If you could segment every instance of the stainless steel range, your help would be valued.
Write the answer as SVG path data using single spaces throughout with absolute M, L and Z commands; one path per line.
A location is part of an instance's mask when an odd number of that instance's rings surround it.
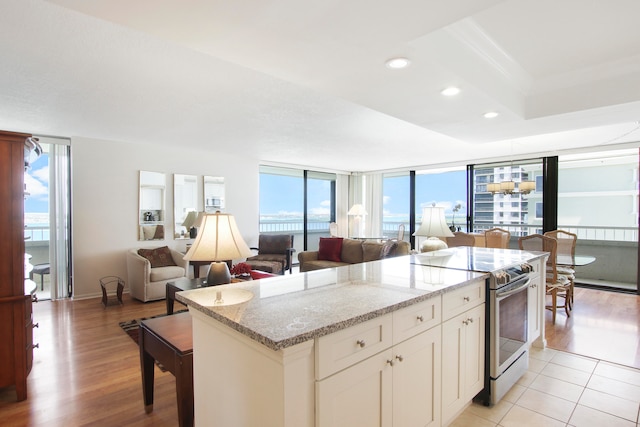
M 413 259 L 414 263 L 428 266 L 489 273 L 491 277 L 486 301 L 487 319 L 485 365 L 485 389 L 482 397 L 485 402 L 493 404 L 499 401 L 504 395 L 518 380 L 528 368 L 529 327 L 528 310 L 528 289 L 531 279 L 530 274 L 532 269 L 528 262 L 532 257 L 531 253 L 521 251 L 470 247 L 457 247 L 438 251 L 414 255 Z
M 528 274 L 531 270 L 531 266 L 525 263 L 518 267 L 510 267 L 502 271 L 496 276 L 495 285 L 490 285 L 488 302 L 489 320 L 489 336 L 486 342 L 489 361 L 490 398 L 490 404 L 497 403 L 528 369 L 528 331 L 529 327 L 528 310 L 528 290 L 531 279 Z

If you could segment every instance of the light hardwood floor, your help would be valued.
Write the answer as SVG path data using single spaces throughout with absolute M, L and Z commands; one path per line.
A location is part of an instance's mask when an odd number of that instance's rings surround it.
M 558 310 L 555 326 L 551 322 L 551 311 L 546 312 L 546 330 L 547 346 L 551 348 L 636 368 L 640 368 L 640 295 L 630 294 L 576 287 L 574 307 L 570 317 L 566 317 L 563 310 Z
M 111 306 L 103 308 L 99 299 L 76 301 L 45 301 L 34 304 L 34 321 L 40 324 L 34 331 L 34 342 L 39 343 L 40 348 L 34 349 L 34 366 L 28 378 L 28 400 L 15 404 L 15 391 L 11 389 L 0 389 L 0 426 L 177 426 L 177 412 L 174 377 L 169 373 L 164 373 L 156 368 L 154 411 L 150 414 L 145 413 L 142 398 L 138 346 L 119 327 L 119 322 L 166 313 L 164 301 L 142 304 L 124 295 L 124 306 Z
M 28 400 L 15 403 L 15 392 L 12 388 L 0 389 L 0 426 L 177 426 L 174 376 L 156 369 L 154 412 L 145 414 L 142 398 L 138 347 L 119 327 L 118 322 L 165 313 L 165 301 L 143 304 L 124 296 L 124 306 L 111 306 L 104 309 L 98 299 L 75 301 L 40 302 L 34 305 L 34 318 L 41 326 L 34 331 L 34 339 L 41 347 L 34 350 L 34 367 L 28 378 Z M 547 314 L 547 335 L 549 347 L 630 366 L 640 367 L 640 332 L 640 300 L 638 296 L 577 288 L 574 310 L 570 319 L 558 313 L 556 325 L 550 325 L 550 313 Z

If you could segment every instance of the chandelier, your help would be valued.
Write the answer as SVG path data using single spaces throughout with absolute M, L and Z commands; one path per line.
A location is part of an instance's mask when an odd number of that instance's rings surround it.
M 501 193 L 505 195 L 511 195 L 515 193 L 519 193 L 524 195 L 528 194 L 535 189 L 535 181 L 523 181 L 519 182 L 518 188 L 516 190 L 515 182 L 510 180 L 511 181 L 505 181 L 498 183 L 487 183 L 487 191 L 493 194 Z

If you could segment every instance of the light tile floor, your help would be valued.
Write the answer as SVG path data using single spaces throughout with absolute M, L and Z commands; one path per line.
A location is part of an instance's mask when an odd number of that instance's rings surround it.
M 449 426 L 456 427 L 524 427 L 533 426 L 614 427 L 621 426 L 638 427 L 640 406 L 640 370 L 555 350 L 533 348 L 530 354 L 529 370 L 498 404 L 488 408 L 474 402 Z

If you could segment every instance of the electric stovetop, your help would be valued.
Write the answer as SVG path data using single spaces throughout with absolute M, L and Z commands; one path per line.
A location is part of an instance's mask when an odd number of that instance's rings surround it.
M 487 273 L 493 273 L 513 267 L 517 267 L 531 260 L 539 257 L 541 253 L 507 249 L 499 249 L 476 247 L 454 247 L 431 252 L 428 252 L 412 255 L 412 263 L 421 265 Z

